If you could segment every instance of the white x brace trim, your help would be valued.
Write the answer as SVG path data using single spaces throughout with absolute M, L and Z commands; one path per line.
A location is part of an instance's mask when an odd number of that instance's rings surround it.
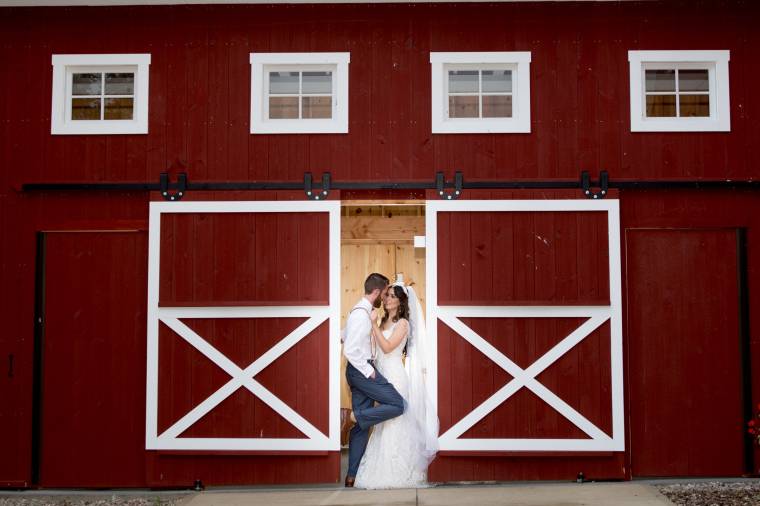
M 202 449 L 209 438 L 184 438 L 177 440 L 178 436 L 238 389 L 244 387 L 282 416 L 316 444 L 327 444 L 327 437 L 253 378 L 256 375 L 312 331 L 329 317 L 328 307 L 268 307 L 264 308 L 231 308 L 235 314 L 229 315 L 206 309 L 203 316 L 198 315 L 194 308 L 174 308 L 167 310 L 162 307 L 159 311 L 159 319 L 232 377 L 227 383 L 198 405 L 158 437 L 158 441 L 171 448 L 178 445 L 182 447 L 191 446 L 195 449 Z M 274 317 L 273 312 L 286 313 L 290 316 L 310 316 L 306 321 L 246 368 L 242 369 L 178 319 L 181 317 L 201 318 L 251 318 Z M 223 442 L 215 442 L 217 446 L 232 445 L 227 449 L 240 449 L 240 440 L 230 438 Z M 287 439 L 278 443 L 290 447 Z
M 339 404 L 339 349 L 337 340 L 328 337 L 329 411 L 329 435 L 326 435 L 257 381 L 255 376 L 312 332 L 325 321 L 329 322 L 328 336 L 338 335 L 339 330 L 340 312 L 339 303 L 340 283 L 339 279 L 340 229 L 340 203 L 300 201 L 286 202 L 217 201 L 213 202 L 152 202 L 150 208 L 148 286 L 148 332 L 146 394 L 146 449 L 190 450 L 313 451 L 338 451 L 340 447 L 338 410 Z M 160 226 L 162 213 L 256 213 L 327 212 L 329 217 L 329 306 L 190 307 L 159 307 Z M 159 435 L 158 430 L 158 334 L 160 321 L 231 376 L 230 380 Z M 241 387 L 248 390 L 304 434 L 306 438 L 205 438 L 179 437 L 182 433 Z M 305 321 L 243 370 L 180 320 L 186 318 L 284 318 L 288 317 L 307 317 Z
M 460 436 L 523 387 L 527 387 L 594 440 L 609 443 L 611 438 L 550 390 L 534 378 L 542 372 L 601 325 L 610 318 L 609 310 L 592 307 L 586 308 L 566 307 L 563 316 L 586 316 L 591 317 L 526 369 L 521 368 L 461 321 L 459 317 L 513 318 L 518 317 L 555 317 L 559 315 L 556 307 L 463 307 L 448 306 L 439 308 L 438 314 L 440 319 L 514 378 L 447 431 L 440 438 L 441 443 L 454 446 L 465 444 L 474 445 L 481 450 L 492 448 L 494 440 L 487 439 L 476 442 L 472 439 L 457 440 Z M 515 439 L 511 445 L 518 446 L 519 439 Z
M 605 199 L 601 201 L 583 200 L 480 200 L 428 201 L 426 216 L 428 331 L 433 356 L 437 357 L 437 320 L 442 321 L 514 378 L 440 436 L 440 450 L 464 451 L 624 451 L 622 328 L 620 261 L 619 210 L 618 200 Z M 610 306 L 444 306 L 438 304 L 437 294 L 438 270 L 437 264 L 438 228 L 437 212 L 503 212 L 533 211 L 561 212 L 566 211 L 602 211 L 607 213 L 609 261 Z M 610 324 L 610 375 L 612 414 L 612 436 L 608 435 L 537 380 L 537 376 L 608 320 Z M 524 386 L 589 436 L 588 439 L 556 438 L 497 438 L 481 439 L 460 437 L 467 431 Z M 521 368 L 459 319 L 468 318 L 512 318 L 585 317 L 587 320 L 526 369 Z M 436 392 L 433 398 L 437 401 L 437 359 L 430 374 L 432 387 Z

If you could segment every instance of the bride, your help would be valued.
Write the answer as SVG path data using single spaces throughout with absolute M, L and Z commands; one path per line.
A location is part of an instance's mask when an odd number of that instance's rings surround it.
M 385 314 L 378 326 L 374 313 L 372 319 L 372 338 L 379 348 L 375 364 L 379 372 L 393 385 L 404 400 L 405 409 L 402 415 L 379 424 L 374 427 L 355 479 L 355 487 L 375 489 L 392 488 L 413 488 L 427 485 L 427 468 L 437 453 L 438 419 L 430 399 L 425 381 L 426 366 L 424 321 L 418 299 L 412 287 L 405 287 L 400 280 L 389 287 L 384 300 Z

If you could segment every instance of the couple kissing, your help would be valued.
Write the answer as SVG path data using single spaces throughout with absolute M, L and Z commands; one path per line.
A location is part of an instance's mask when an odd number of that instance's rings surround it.
M 427 470 L 437 451 L 438 421 L 426 384 L 427 361 L 424 317 L 414 288 L 404 285 L 401 277 L 391 285 L 387 276 L 373 272 L 364 281 L 364 295 L 349 313 L 344 333 L 343 352 L 347 360 L 346 379 L 351 391 L 353 411 L 349 423 L 354 422 L 349 434 L 349 456 L 345 486 L 372 489 L 427 487 Z

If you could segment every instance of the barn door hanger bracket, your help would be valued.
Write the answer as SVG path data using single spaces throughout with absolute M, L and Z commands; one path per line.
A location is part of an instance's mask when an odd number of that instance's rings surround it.
M 168 173 L 164 172 L 160 174 L 159 183 L 160 191 L 163 198 L 168 201 L 178 201 L 182 199 L 187 189 L 187 174 L 183 172 L 178 174 L 177 178 L 177 182 L 174 186 L 178 190 L 175 192 L 168 191 L 170 186 Z
M 330 190 L 331 184 L 331 174 L 328 172 L 323 173 L 322 178 L 321 190 L 318 190 L 313 187 L 313 176 L 309 171 L 304 174 L 304 192 L 309 200 L 326 200 Z
M 440 198 L 444 200 L 453 200 L 458 199 L 461 195 L 463 187 L 463 175 L 461 171 L 456 171 L 453 185 L 454 187 L 454 191 L 445 191 L 445 187 L 451 188 L 452 184 L 451 181 L 445 182 L 444 173 L 440 171 L 436 173 L 436 190 Z
M 581 171 L 581 184 L 585 197 L 591 199 L 602 199 L 608 194 L 609 179 L 607 171 L 601 171 L 598 184 L 600 189 L 598 192 L 591 192 L 591 183 L 590 176 L 588 171 Z

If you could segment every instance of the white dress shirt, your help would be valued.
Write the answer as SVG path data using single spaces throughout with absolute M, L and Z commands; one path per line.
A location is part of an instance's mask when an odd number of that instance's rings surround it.
M 371 336 L 371 321 L 369 315 L 373 309 L 372 304 L 363 296 L 348 316 L 346 324 L 346 333 L 343 345 L 343 353 L 349 362 L 366 377 L 369 378 L 375 370 L 367 361 L 372 359 Z

